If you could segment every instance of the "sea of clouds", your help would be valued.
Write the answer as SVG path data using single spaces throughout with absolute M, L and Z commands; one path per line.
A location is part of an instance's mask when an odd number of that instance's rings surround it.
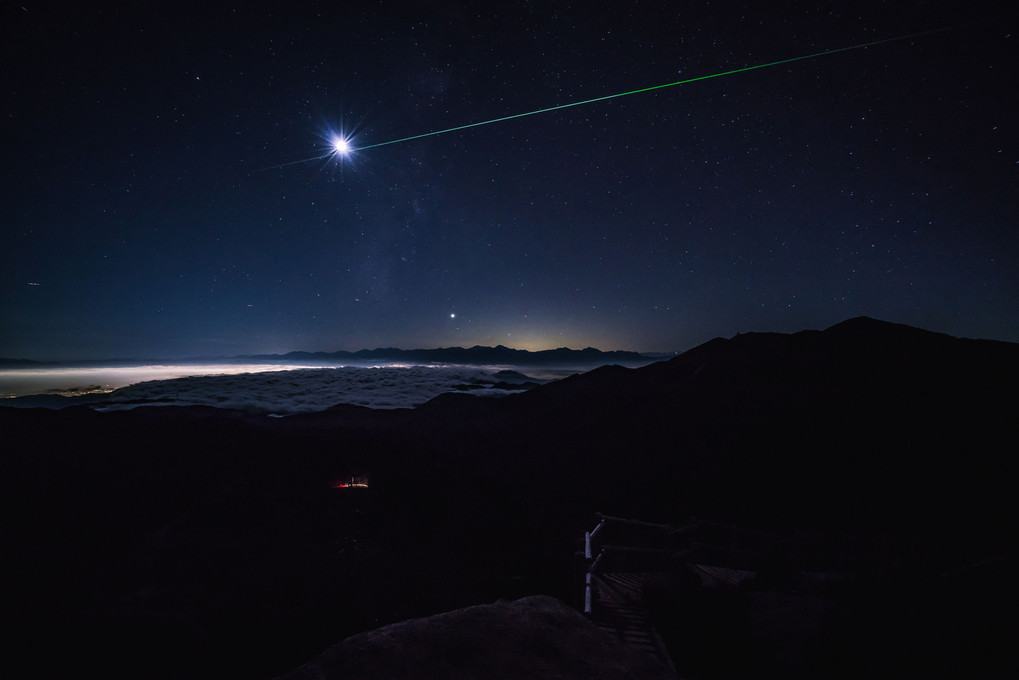
M 217 375 L 260 372 L 322 367 L 324 364 L 264 363 L 157 363 L 137 364 L 123 363 L 103 364 L 99 363 L 82 365 L 63 364 L 11 367 L 0 368 L 0 397 L 7 398 L 44 394 L 68 396 L 111 392 L 116 389 L 141 382 L 199 375 Z
M 473 367 L 379 367 L 365 368 L 344 366 L 332 368 L 313 368 L 231 375 L 206 375 L 140 383 L 117 390 L 110 395 L 111 407 L 140 401 L 207 406 L 284 415 L 324 410 L 338 404 L 349 404 L 379 409 L 408 408 L 422 404 L 442 393 L 468 390 L 474 394 L 506 394 L 505 390 L 489 388 L 501 380 L 492 372 Z
M 411 408 L 422 404 L 440 394 L 448 392 L 466 392 L 482 396 L 502 396 L 529 381 L 543 382 L 514 371 L 488 367 L 446 366 L 396 366 L 362 367 L 347 366 L 290 368 L 255 372 L 195 375 L 139 382 L 104 393 L 79 394 L 70 399 L 53 395 L 59 390 L 50 390 L 50 395 L 12 399 L 11 406 L 44 406 L 52 408 L 85 403 L 98 410 L 114 410 L 157 405 L 199 405 L 267 414 L 290 415 L 324 410 L 339 404 L 348 404 L 378 409 Z

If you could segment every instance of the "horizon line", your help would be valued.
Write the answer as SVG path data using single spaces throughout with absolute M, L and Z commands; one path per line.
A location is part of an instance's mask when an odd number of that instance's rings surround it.
M 498 345 L 444 346 L 430 348 L 422 347 L 407 349 L 391 346 L 369 348 L 365 347 L 357 350 L 289 350 L 282 352 L 260 352 L 236 354 L 196 355 L 177 357 L 145 357 L 139 358 L 117 357 L 88 358 L 33 359 L 22 357 L 10 357 L 0 356 L 0 365 L 7 364 L 80 364 L 115 363 L 163 364 L 203 362 L 221 360 L 231 360 L 261 357 L 284 357 L 294 354 L 322 355 L 355 354 L 366 352 L 396 351 L 401 352 L 430 352 L 446 350 L 500 349 L 529 354 L 537 354 L 564 350 L 578 353 L 593 350 L 603 354 L 620 353 L 635 354 L 648 357 L 680 354 L 680 350 L 660 351 L 643 351 L 618 349 L 606 350 L 590 346 L 579 349 L 564 346 L 535 350 L 522 349 L 499 344 Z

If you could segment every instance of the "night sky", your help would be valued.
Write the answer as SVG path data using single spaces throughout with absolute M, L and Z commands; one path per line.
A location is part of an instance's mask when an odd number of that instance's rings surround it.
M 673 351 L 744 331 L 797 331 L 864 315 L 964 336 L 1019 341 L 1019 21 L 995 3 L 856 2 L 834 3 L 602 2 L 455 3 L 451 2 L 26 3 L 3 9 L 2 244 L 0 259 L 0 356 L 40 359 L 189 357 L 303 350 L 492 345 Z M 383 146 L 360 148 L 433 131 L 700 76 L 945 27 L 951 30 Z M 353 154 L 285 165 L 325 154 L 337 133 L 350 138 Z

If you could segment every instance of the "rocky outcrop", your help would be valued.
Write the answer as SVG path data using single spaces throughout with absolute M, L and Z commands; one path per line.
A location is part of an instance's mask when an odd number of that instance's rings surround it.
M 490 680 L 528 679 L 533 680 L 658 680 L 675 679 L 674 675 L 651 656 L 625 646 L 559 600 L 542 595 L 470 607 L 428 617 L 402 622 L 353 636 L 331 647 L 313 660 L 276 680 L 329 680 L 342 678 L 419 680 L 432 679 L 453 680 L 483 678 Z

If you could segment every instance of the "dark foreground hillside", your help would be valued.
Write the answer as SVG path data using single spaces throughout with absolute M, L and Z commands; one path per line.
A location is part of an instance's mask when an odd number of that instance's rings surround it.
M 3 558 L 0 595 L 14 664 L 31 663 L 44 676 L 268 678 L 289 671 L 345 637 L 414 617 L 539 594 L 577 602 L 573 554 L 596 511 L 675 524 L 693 516 L 778 531 L 795 529 L 884 536 L 910 548 L 905 570 L 875 583 L 856 583 L 852 603 L 830 618 L 829 634 L 786 672 L 850 677 L 978 671 L 984 676 L 1014 674 L 1008 651 L 1019 637 L 1015 614 L 1015 508 L 1019 345 L 965 340 L 868 319 L 853 319 L 821 332 L 743 335 L 711 341 L 672 360 L 633 370 L 609 366 L 496 401 L 461 395 L 440 397 L 413 411 L 380 412 L 348 407 L 280 420 L 198 408 L 148 408 L 102 414 L 78 407 L 61 411 L 0 409 Z M 705 643 L 733 633 L 717 609 L 700 602 L 702 619 L 672 623 Z M 753 675 L 753 667 L 711 662 L 675 659 L 678 672 L 702 678 Z M 880 666 L 880 650 L 897 650 L 895 666 Z M 677 590 L 670 585 L 659 602 L 674 602 Z M 355 477 L 368 487 L 335 488 Z

